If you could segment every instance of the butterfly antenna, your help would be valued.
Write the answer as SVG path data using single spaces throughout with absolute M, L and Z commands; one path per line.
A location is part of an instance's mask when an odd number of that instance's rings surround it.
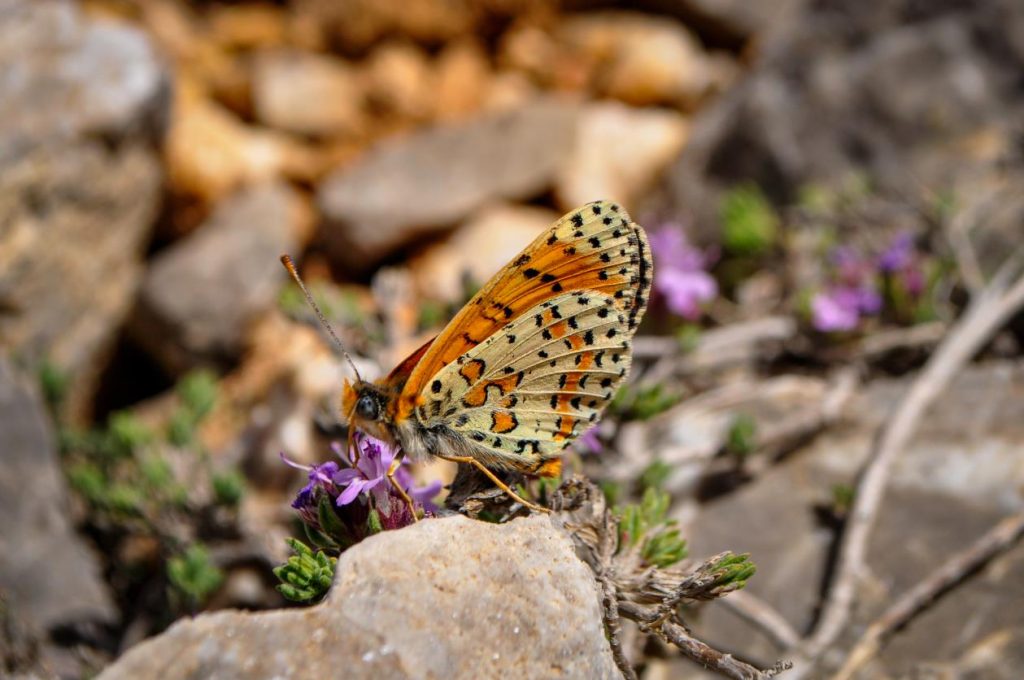
M 283 254 L 280 259 L 282 263 L 305 296 L 306 300 L 317 316 L 321 324 L 331 337 L 340 350 L 342 354 L 352 368 L 356 376 L 357 380 L 362 381 L 360 374 L 354 362 L 330 324 L 325 317 L 299 275 L 292 259 L 288 254 Z

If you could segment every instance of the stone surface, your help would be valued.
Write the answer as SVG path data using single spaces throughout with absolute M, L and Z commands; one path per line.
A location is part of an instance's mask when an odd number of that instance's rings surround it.
M 274 304 L 287 274 L 278 261 L 281 254 L 294 249 L 304 216 L 304 207 L 294 190 L 282 183 L 268 182 L 245 188 L 220 204 L 208 221 L 195 233 L 171 246 L 156 257 L 148 270 L 131 326 L 132 335 L 174 374 L 197 365 L 228 363 L 243 349 L 249 324 Z
M 140 257 L 148 238 L 160 195 L 161 171 L 156 147 L 167 111 L 167 75 L 143 33 L 118 23 L 85 20 L 71 2 L 2 0 L 0 4 L 0 169 L 0 344 L 33 361 L 46 357 L 79 378 L 77 392 L 87 392 L 100 358 L 130 306 L 141 274 Z
M 618 103 L 609 102 L 590 105 L 582 110 L 572 153 L 563 164 L 556 186 L 556 194 L 560 207 L 567 211 L 593 200 L 614 200 L 631 207 L 636 198 L 651 188 L 660 172 L 674 159 L 685 142 L 688 126 L 684 117 L 675 111 L 635 109 Z
M 674 19 L 633 12 L 594 12 L 568 18 L 559 38 L 573 50 L 579 52 L 584 61 L 601 65 L 601 73 L 594 84 L 599 93 L 637 106 L 656 105 L 692 106 L 727 80 L 731 72 L 724 57 L 715 57 L 704 51 L 686 26 Z
M 211 205 L 247 184 L 267 181 L 282 177 L 308 181 L 323 171 L 321 158 L 308 146 L 302 145 L 280 132 L 245 124 L 225 107 L 211 100 L 199 85 L 184 78 L 177 82 L 173 113 L 165 147 L 165 160 L 168 172 L 168 181 L 173 193 L 197 202 L 202 206 Z
M 335 584 L 325 603 L 313 607 L 264 613 L 220 612 L 177 623 L 163 635 L 136 646 L 100 675 L 103 680 L 206 677 L 231 678 L 271 677 L 284 678 L 336 677 L 342 668 L 345 678 L 448 678 L 515 677 L 618 678 L 619 674 L 605 639 L 596 587 L 589 569 L 576 557 L 568 537 L 553 528 L 548 517 L 536 516 L 502 525 L 485 524 L 459 516 L 426 521 L 399 531 L 379 534 L 346 551 L 338 561 Z
M 975 3 L 896 0 L 867 4 L 846 0 L 828 3 L 808 3 L 768 38 L 751 75 L 696 118 L 689 143 L 666 180 L 666 204 L 675 213 L 695 215 L 695 226 L 706 241 L 717 238 L 717 212 L 723 191 L 739 183 L 756 182 L 776 203 L 793 203 L 806 182 L 833 188 L 859 172 L 869 179 L 873 190 L 902 205 L 913 199 L 933 208 L 936 195 L 954 195 L 960 207 L 982 195 L 975 183 L 979 172 L 993 174 L 988 182 L 1002 181 L 1019 187 L 1024 171 L 1014 143 L 1024 107 L 1018 76 L 1024 67 L 1024 4 L 1011 0 Z M 1018 213 L 1000 217 L 1018 229 L 1024 214 Z
M 396 116 L 417 120 L 425 120 L 434 107 L 435 74 L 430 65 L 426 52 L 417 46 L 402 41 L 389 41 L 375 49 L 365 62 L 365 76 L 369 101 L 374 108 Z
M 73 631 L 76 627 L 115 623 L 116 612 L 100 573 L 100 565 L 96 557 L 75 533 L 70 521 L 66 486 L 57 459 L 56 444 L 45 409 L 31 382 L 6 359 L 0 359 L 0 427 L 3 443 L 0 453 L 0 596 L 4 605 L 3 619 L 11 618 L 24 633 L 44 643 L 43 663 L 54 663 L 54 650 L 46 644 L 54 630 Z
M 318 193 L 319 206 L 326 219 L 324 237 L 330 256 L 338 262 L 357 269 L 365 269 L 423 234 L 445 230 L 488 203 L 502 199 L 525 199 L 538 195 L 549 188 L 572 143 L 576 119 L 576 108 L 556 100 L 539 100 L 517 110 L 485 117 L 464 124 L 443 126 L 387 142 L 370 151 L 362 161 L 336 171 L 321 184 Z
M 491 76 L 487 53 L 479 43 L 473 40 L 460 40 L 450 44 L 439 54 L 436 67 L 437 75 L 435 98 L 435 115 L 438 120 L 455 120 L 464 118 L 480 109 L 485 99 L 491 80 Z
M 858 591 L 852 632 L 860 631 L 901 595 L 950 556 L 970 544 L 1003 517 L 1024 507 L 1024 463 L 1019 455 L 1024 443 L 1024 423 L 1020 419 L 1024 364 L 996 362 L 970 367 L 956 378 L 933 409 L 928 411 L 910 445 L 898 458 L 868 552 L 869 575 Z M 835 535 L 820 513 L 831 503 L 833 485 L 852 485 L 881 420 L 893 411 L 911 378 L 875 381 L 847 405 L 847 423 L 818 437 L 812 444 L 736 492 L 706 505 L 686 533 L 693 554 L 707 554 L 726 549 L 751 552 L 759 571 L 747 588 L 773 605 L 799 632 L 811 625 Z M 1021 668 L 1020 636 L 1024 626 L 1024 611 L 1010 604 L 1024 598 L 1024 548 L 1018 546 L 971 580 L 951 592 L 895 636 L 882 653 L 875 673 L 864 677 L 906 677 L 927 668 L 976 669 L 985 678 L 999 678 L 998 669 Z M 735 651 L 753 658 L 773 659 L 779 654 L 765 638 L 723 607 L 707 607 L 694 622 L 695 632 L 708 642 L 738 645 Z
M 463 302 L 465 298 L 465 281 L 481 286 L 511 260 L 559 217 L 557 213 L 542 208 L 508 205 L 497 205 L 483 210 L 468 222 L 458 228 L 448 239 L 430 249 L 409 263 L 418 291 L 431 298 L 451 303 Z
M 256 59 L 253 80 L 253 97 L 256 118 L 266 125 L 294 133 L 323 136 L 356 133 L 364 124 L 362 107 L 364 96 L 355 71 L 342 60 L 333 57 L 305 52 L 280 50 L 262 54 Z

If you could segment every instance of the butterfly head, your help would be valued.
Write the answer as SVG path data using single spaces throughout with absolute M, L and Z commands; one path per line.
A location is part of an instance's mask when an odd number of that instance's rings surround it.
M 368 433 L 380 439 L 389 440 L 393 439 L 389 435 L 388 396 L 384 390 L 376 384 L 357 379 L 354 383 L 346 380 L 344 384 L 342 396 L 342 412 L 347 418 L 350 426 Z

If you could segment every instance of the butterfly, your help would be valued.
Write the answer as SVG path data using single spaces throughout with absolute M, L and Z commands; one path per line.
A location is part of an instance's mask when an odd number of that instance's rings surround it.
M 632 337 L 644 314 L 653 276 L 653 265 L 646 234 L 618 204 L 599 200 L 564 215 L 504 267 L 463 307 L 436 337 L 427 342 L 378 382 L 363 381 L 346 351 L 341 349 L 357 374 L 355 382 L 345 381 L 340 411 L 348 419 L 350 438 L 357 429 L 400 447 L 402 453 L 417 461 L 432 456 L 476 467 L 512 498 L 533 510 L 546 510 L 518 496 L 494 472 L 511 471 L 537 476 L 559 476 L 561 452 L 597 420 L 630 370 Z M 336 342 L 341 345 L 314 303 L 287 255 L 281 258 Z M 398 455 L 387 477 L 411 508 L 412 502 L 393 476 L 402 459 Z

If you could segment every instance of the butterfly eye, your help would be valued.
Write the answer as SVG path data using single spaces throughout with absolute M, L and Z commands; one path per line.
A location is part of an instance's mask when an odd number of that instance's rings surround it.
M 379 413 L 378 402 L 369 395 L 364 394 L 360 396 L 356 404 L 356 412 L 358 416 L 364 419 L 373 421 L 378 419 Z

